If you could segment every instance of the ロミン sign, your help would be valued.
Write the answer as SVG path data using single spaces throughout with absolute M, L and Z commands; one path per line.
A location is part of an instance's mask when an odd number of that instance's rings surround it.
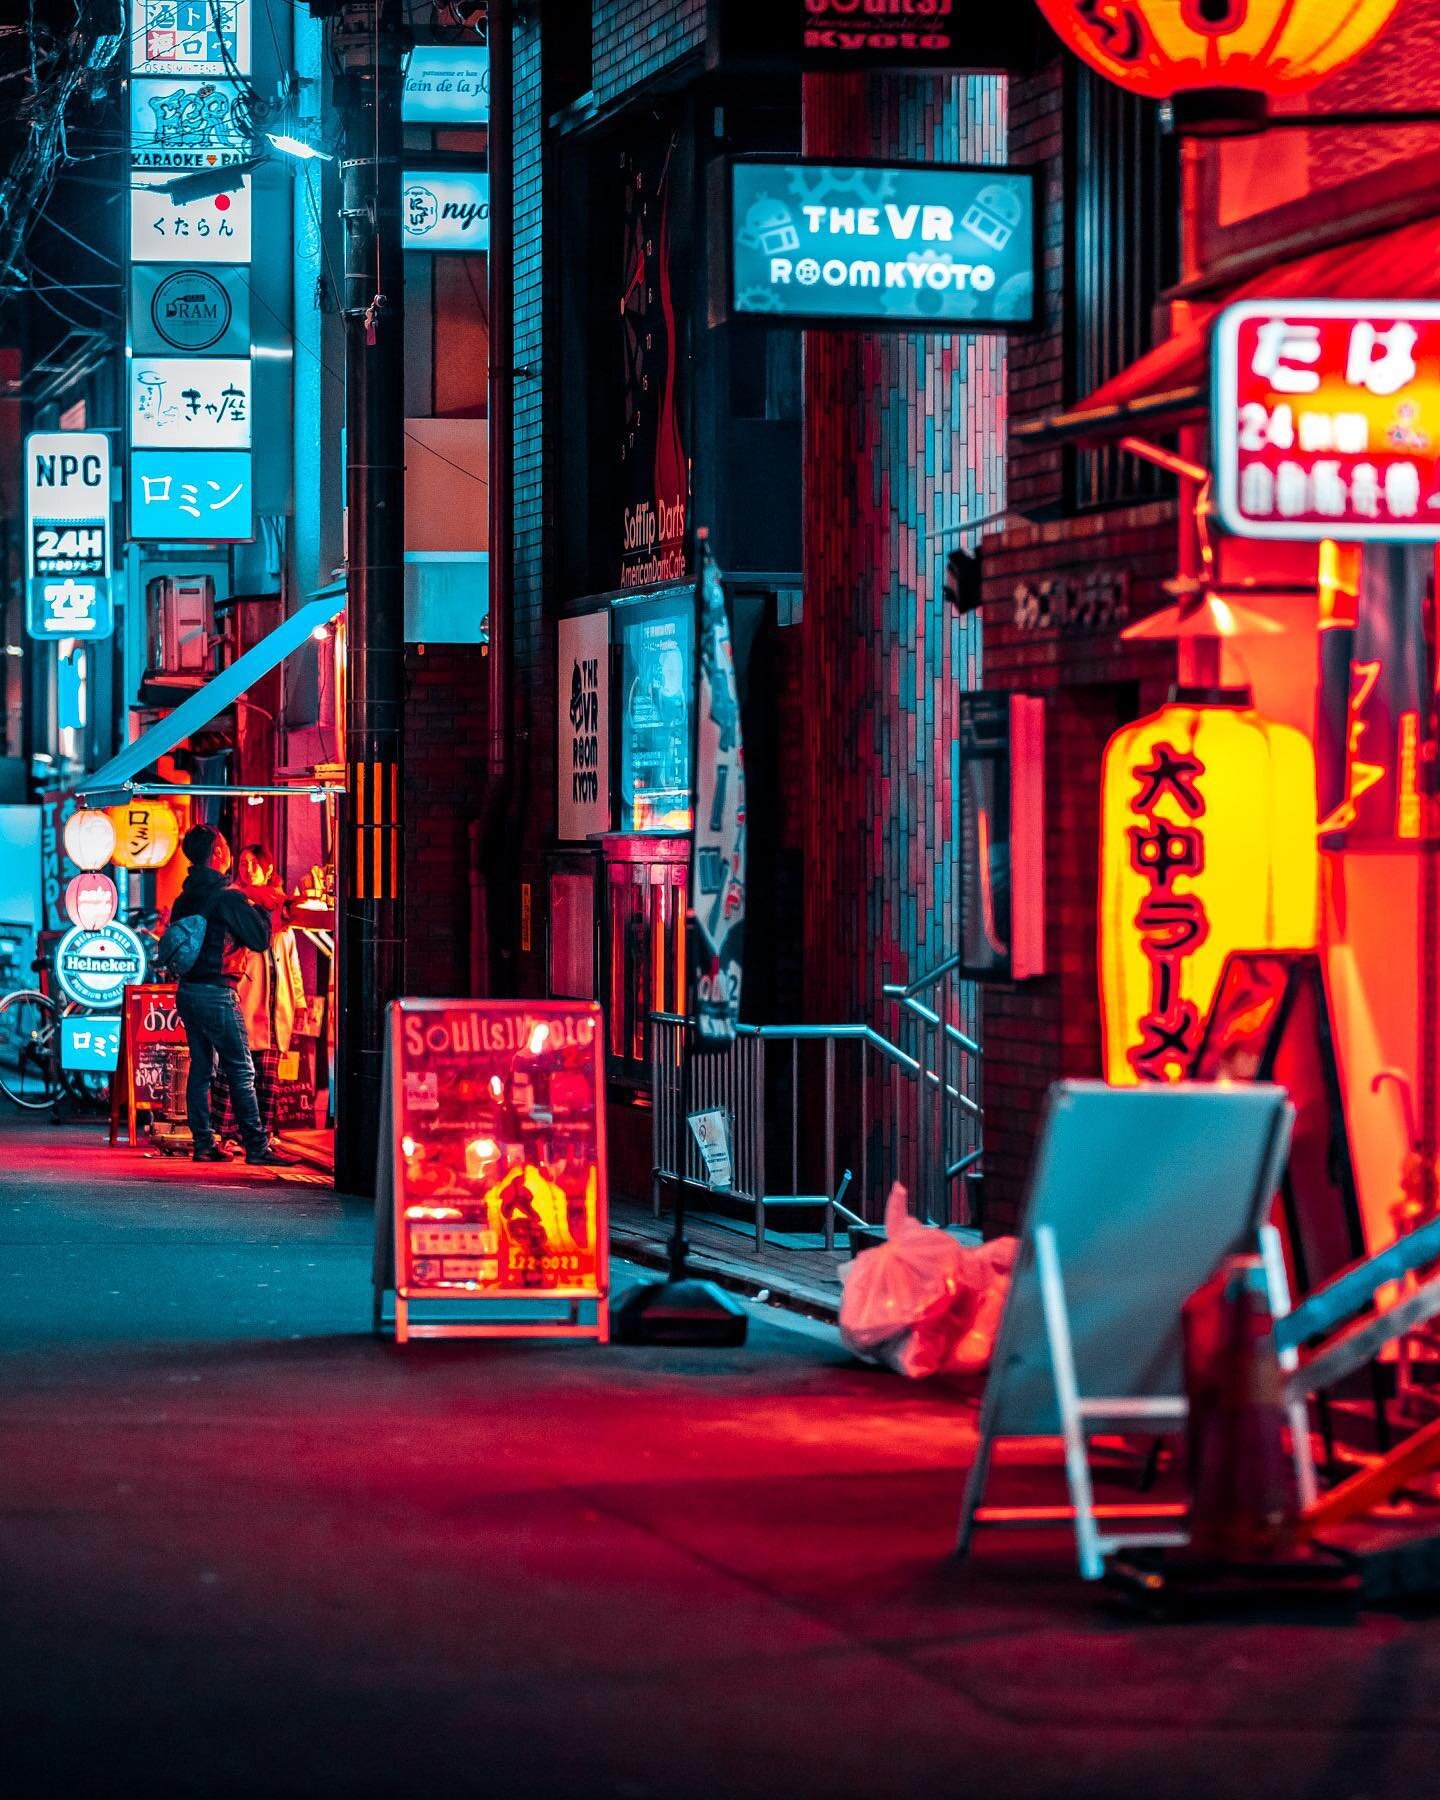
M 730 166 L 731 311 L 739 314 L 782 315 L 819 323 L 976 328 L 1029 325 L 1034 309 L 1034 194 L 1031 174 L 1003 168 L 837 164 L 805 160 L 735 159 Z

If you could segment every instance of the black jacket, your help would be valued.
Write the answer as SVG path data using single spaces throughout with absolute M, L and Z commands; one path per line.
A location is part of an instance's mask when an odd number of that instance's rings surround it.
M 190 970 L 180 978 L 182 984 L 237 985 L 239 973 L 227 973 L 223 966 L 226 956 L 236 944 L 255 951 L 264 951 L 271 941 L 271 918 L 266 910 L 246 899 L 225 877 L 210 867 L 192 867 L 172 910 L 172 921 L 208 912 L 207 929 L 200 953 Z

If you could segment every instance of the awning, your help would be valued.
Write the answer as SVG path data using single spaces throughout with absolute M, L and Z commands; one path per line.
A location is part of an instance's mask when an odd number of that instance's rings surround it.
M 344 585 L 336 583 L 312 596 L 291 616 L 98 769 L 81 778 L 74 787 L 76 795 L 94 806 L 125 801 L 137 775 L 207 724 L 299 647 L 312 633 L 335 618 L 345 607 Z
M 1198 309 L 1188 325 L 1107 381 L 1074 407 L 1015 425 L 1011 432 L 1019 439 L 1099 441 L 1137 432 L 1142 425 L 1167 429 L 1205 419 L 1209 409 L 1209 329 L 1222 304 Z M 1275 266 L 1234 289 L 1223 304 L 1249 299 L 1440 300 L 1440 218 L 1427 220 Z

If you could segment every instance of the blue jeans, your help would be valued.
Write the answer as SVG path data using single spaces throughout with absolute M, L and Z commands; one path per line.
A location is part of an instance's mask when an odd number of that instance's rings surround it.
M 257 1106 L 254 1070 L 238 996 L 229 984 L 182 983 L 178 985 L 177 1006 L 191 1051 L 186 1093 L 188 1120 L 196 1152 L 214 1145 L 210 1106 L 210 1088 L 217 1061 L 230 1090 L 233 1108 L 247 1155 L 264 1150 L 269 1142 Z

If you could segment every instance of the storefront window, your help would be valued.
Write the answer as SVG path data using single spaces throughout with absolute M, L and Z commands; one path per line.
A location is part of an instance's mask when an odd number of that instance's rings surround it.
M 607 937 L 609 1054 L 612 1077 L 648 1079 L 649 1017 L 652 1011 L 682 1012 L 684 1008 L 686 862 L 667 857 L 663 860 L 607 861 Z

